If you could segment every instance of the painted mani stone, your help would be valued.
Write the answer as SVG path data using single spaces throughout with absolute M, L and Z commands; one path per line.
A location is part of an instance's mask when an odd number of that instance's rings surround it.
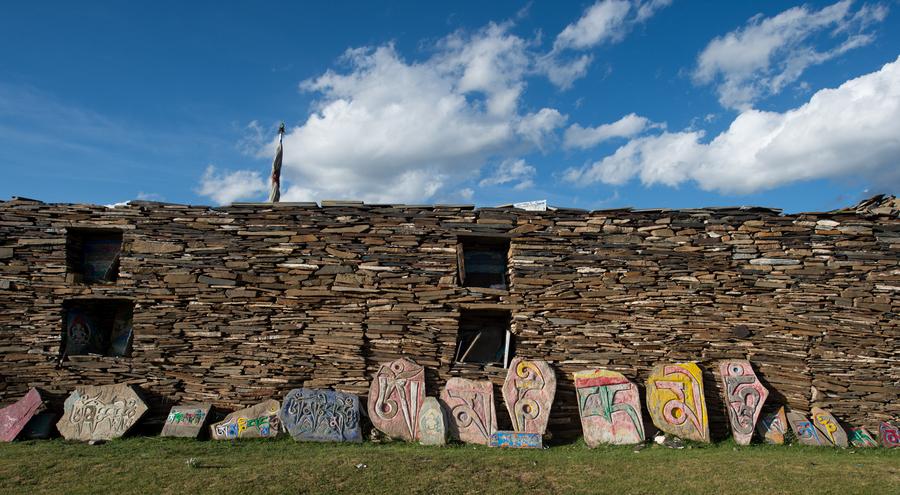
M 279 435 L 281 428 L 281 423 L 278 415 L 280 407 L 279 401 L 270 399 L 250 407 L 233 412 L 227 415 L 224 420 L 211 426 L 211 437 L 215 440 L 229 440 L 251 438 L 273 438 Z
M 281 422 L 294 440 L 301 441 L 334 442 L 362 442 L 359 398 L 355 394 L 345 393 L 335 391 L 301 388 L 292 390 L 285 396 L 280 415 Z
M 895 448 L 900 446 L 900 429 L 888 422 L 882 422 L 879 428 L 879 439 L 883 447 L 888 448 Z
M 138 422 L 148 409 L 131 385 L 125 384 L 99 386 L 79 386 L 71 393 L 64 403 L 64 414 L 57 424 L 57 428 L 64 439 L 85 441 L 98 440 L 108 440 L 121 437 Z
M 874 437 L 863 427 L 850 427 L 847 432 L 848 434 L 848 439 L 851 445 L 855 448 L 866 448 L 877 447 L 878 444 Z
M 749 445 L 752 437 L 753 431 L 765 401 L 768 396 L 768 391 L 759 381 L 755 374 L 749 361 L 743 360 L 727 360 L 720 363 L 720 373 L 724 386 L 726 407 L 728 411 L 730 427 L 737 445 Z
M 757 431 L 766 443 L 778 445 L 784 444 L 785 437 L 788 427 L 783 405 L 778 410 L 764 416 L 757 424 Z
M 489 447 L 512 448 L 521 448 L 542 449 L 542 434 L 536 433 L 509 431 L 497 431 L 491 435 Z
M 585 441 L 588 446 L 592 448 L 602 444 L 635 444 L 643 442 L 645 438 L 638 388 L 623 375 L 614 371 L 597 369 L 574 372 L 574 379 L 580 417 Z
M 489 445 L 490 435 L 497 430 L 497 421 L 494 402 L 493 385 L 489 380 L 477 381 L 460 378 L 450 378 L 441 392 L 440 399 L 449 414 L 449 432 L 451 437 L 466 443 Z
M 813 407 L 811 413 L 812 421 L 820 433 L 823 438 L 827 439 L 828 443 L 838 447 L 845 448 L 849 446 L 847 435 L 836 419 L 829 412 L 817 407 Z
M 794 435 L 802 445 L 817 446 L 828 445 L 828 440 L 824 439 L 810 420 L 803 415 L 794 411 L 790 411 L 786 413 L 787 418 Z
M 701 370 L 694 362 L 655 366 L 647 380 L 647 406 L 654 424 L 662 431 L 685 439 L 704 442 L 710 442 L 708 419 L 704 395 Z
M 37 389 L 31 388 L 22 399 L 4 408 L 0 409 L 0 441 L 5 442 L 12 442 L 33 417 L 37 411 L 41 409 L 43 405 L 43 401 Z
M 532 361 L 521 358 L 514 358 L 511 363 L 502 390 L 503 398 L 512 421 L 513 430 L 518 432 L 535 433 L 543 435 L 547 427 L 550 411 L 556 391 L 556 378 L 554 372 L 547 362 L 538 360 Z
M 382 364 L 372 381 L 369 392 L 368 403 L 368 413 L 373 426 L 390 437 L 410 441 L 417 439 L 418 419 L 425 395 L 424 368 L 405 357 L 394 361 Z
M 209 418 L 209 412 L 211 408 L 211 404 L 206 403 L 202 404 L 190 404 L 175 406 L 172 407 L 165 421 L 161 434 L 164 437 L 172 437 L 197 438 L 203 430 Z
M 433 397 L 426 397 L 423 402 L 418 421 L 418 432 L 420 444 L 424 445 L 441 446 L 446 444 L 447 434 L 447 426 L 441 405 L 437 399 Z

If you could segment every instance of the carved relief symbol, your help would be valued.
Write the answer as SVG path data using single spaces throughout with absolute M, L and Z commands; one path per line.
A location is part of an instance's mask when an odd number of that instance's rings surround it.
M 359 421 L 359 414 L 352 397 L 331 393 L 321 391 L 301 389 L 297 389 L 288 394 L 284 408 L 286 424 L 295 436 L 313 435 L 317 434 L 336 440 L 347 440 L 350 433 L 356 428 Z
M 93 434 L 101 423 L 105 421 L 109 430 L 117 434 L 124 433 L 132 423 L 132 420 L 136 414 L 137 401 L 133 399 L 124 400 L 113 397 L 108 404 L 100 400 L 102 392 L 93 397 L 82 397 L 74 404 L 70 418 L 70 422 L 74 425 L 79 434 L 86 430 Z
M 487 424 L 491 412 L 492 404 L 492 397 L 488 394 L 479 392 L 475 390 L 454 390 L 448 389 L 447 392 L 450 398 L 458 400 L 462 402 L 452 407 L 451 414 L 459 428 L 468 428 L 474 425 L 481 437 L 483 437 L 484 441 L 488 441 L 492 433 L 491 429 L 491 425 Z
M 516 394 L 516 401 L 513 407 L 512 423 L 514 431 L 526 431 L 526 421 L 535 420 L 541 414 L 540 406 L 536 401 L 525 396 L 532 390 L 540 391 L 544 386 L 545 380 L 540 370 L 534 363 L 523 360 L 518 363 L 515 370 L 516 374 L 515 384 Z
M 667 423 L 677 426 L 682 426 L 687 420 L 691 423 L 701 438 L 705 438 L 706 429 L 704 425 L 705 419 L 705 413 L 701 386 L 691 373 L 679 366 L 666 366 L 663 374 L 667 376 L 676 375 L 681 375 L 686 378 L 690 387 L 690 397 L 685 396 L 685 381 L 661 380 L 656 381 L 656 388 L 670 390 L 676 397 L 664 403 L 663 416 Z
M 578 399 L 582 417 L 600 416 L 613 425 L 613 415 L 617 412 L 624 412 L 633 424 L 640 441 L 644 440 L 644 434 L 642 421 L 638 413 L 631 404 L 624 402 L 616 403 L 616 397 L 619 392 L 626 392 L 632 390 L 634 385 L 628 382 L 622 383 L 581 388 L 577 388 Z
M 749 444 L 757 420 L 761 411 L 763 404 L 768 396 L 768 392 L 758 380 L 749 361 L 740 360 L 736 361 L 725 361 L 720 364 L 720 371 L 725 387 L 726 402 L 730 420 L 730 424 L 736 440 L 740 444 Z
M 424 370 L 415 364 L 412 370 L 407 370 L 406 360 L 401 359 L 391 363 L 387 366 L 382 366 L 376 378 L 378 385 L 378 393 L 373 412 L 382 420 L 389 421 L 393 419 L 400 413 L 411 440 L 417 438 L 417 431 L 419 398 L 422 393 L 421 387 Z

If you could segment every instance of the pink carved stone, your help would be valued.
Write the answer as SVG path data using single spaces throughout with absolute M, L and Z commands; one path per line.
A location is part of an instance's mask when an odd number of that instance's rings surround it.
M 514 358 L 511 363 L 502 390 L 503 398 L 512 421 L 513 430 L 519 432 L 544 434 L 548 423 L 550 411 L 556 391 L 556 380 L 554 372 L 547 362 L 538 360 L 532 361 L 521 358 Z
M 577 401 L 585 442 L 591 449 L 601 444 L 637 444 L 643 442 L 645 438 L 638 387 L 619 372 L 598 369 L 575 372 L 574 377 Z
M 7 442 L 12 442 L 38 410 L 42 408 L 43 402 L 37 389 L 31 388 L 22 399 L 0 410 L 0 441 Z
M 725 400 L 728 412 L 730 426 L 736 443 L 740 445 L 749 445 L 758 419 L 765 401 L 768 396 L 768 391 L 759 381 L 753 370 L 749 361 L 743 360 L 727 360 L 720 362 L 719 369 L 724 388 Z
M 373 426 L 390 437 L 413 441 L 417 439 L 419 413 L 423 405 L 425 394 L 424 368 L 405 357 L 394 361 L 382 364 L 373 379 L 370 387 L 368 401 L 368 413 Z
M 449 378 L 439 397 L 449 415 L 449 429 L 452 437 L 466 443 L 489 445 L 491 434 L 497 431 L 497 424 L 492 383 L 486 380 L 482 381 L 475 381 L 462 378 Z

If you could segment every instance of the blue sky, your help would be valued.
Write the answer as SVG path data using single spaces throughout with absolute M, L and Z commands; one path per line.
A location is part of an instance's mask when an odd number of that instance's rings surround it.
M 545 198 L 553 205 L 591 209 L 760 205 L 795 211 L 819 211 L 842 207 L 879 192 L 897 193 L 900 184 L 900 5 L 897 1 L 849 2 L 715 2 L 602 0 L 598 2 L 323 2 L 268 4 L 225 2 L 89 2 L 13 2 L 0 17 L 0 198 L 23 196 L 49 201 L 109 204 L 137 198 L 202 205 L 264 200 L 278 122 L 286 122 L 282 200 L 362 199 L 371 202 L 499 204 Z

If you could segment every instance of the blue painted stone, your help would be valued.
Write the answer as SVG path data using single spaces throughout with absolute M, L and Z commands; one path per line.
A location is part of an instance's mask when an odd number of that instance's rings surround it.
M 356 395 L 328 390 L 300 388 L 292 390 L 286 395 L 280 412 L 281 422 L 294 439 L 298 441 L 339 442 L 362 442 L 359 399 Z
M 497 431 L 492 434 L 490 438 L 490 447 L 513 448 L 523 448 L 542 449 L 542 435 L 538 433 L 532 433 L 509 431 Z

